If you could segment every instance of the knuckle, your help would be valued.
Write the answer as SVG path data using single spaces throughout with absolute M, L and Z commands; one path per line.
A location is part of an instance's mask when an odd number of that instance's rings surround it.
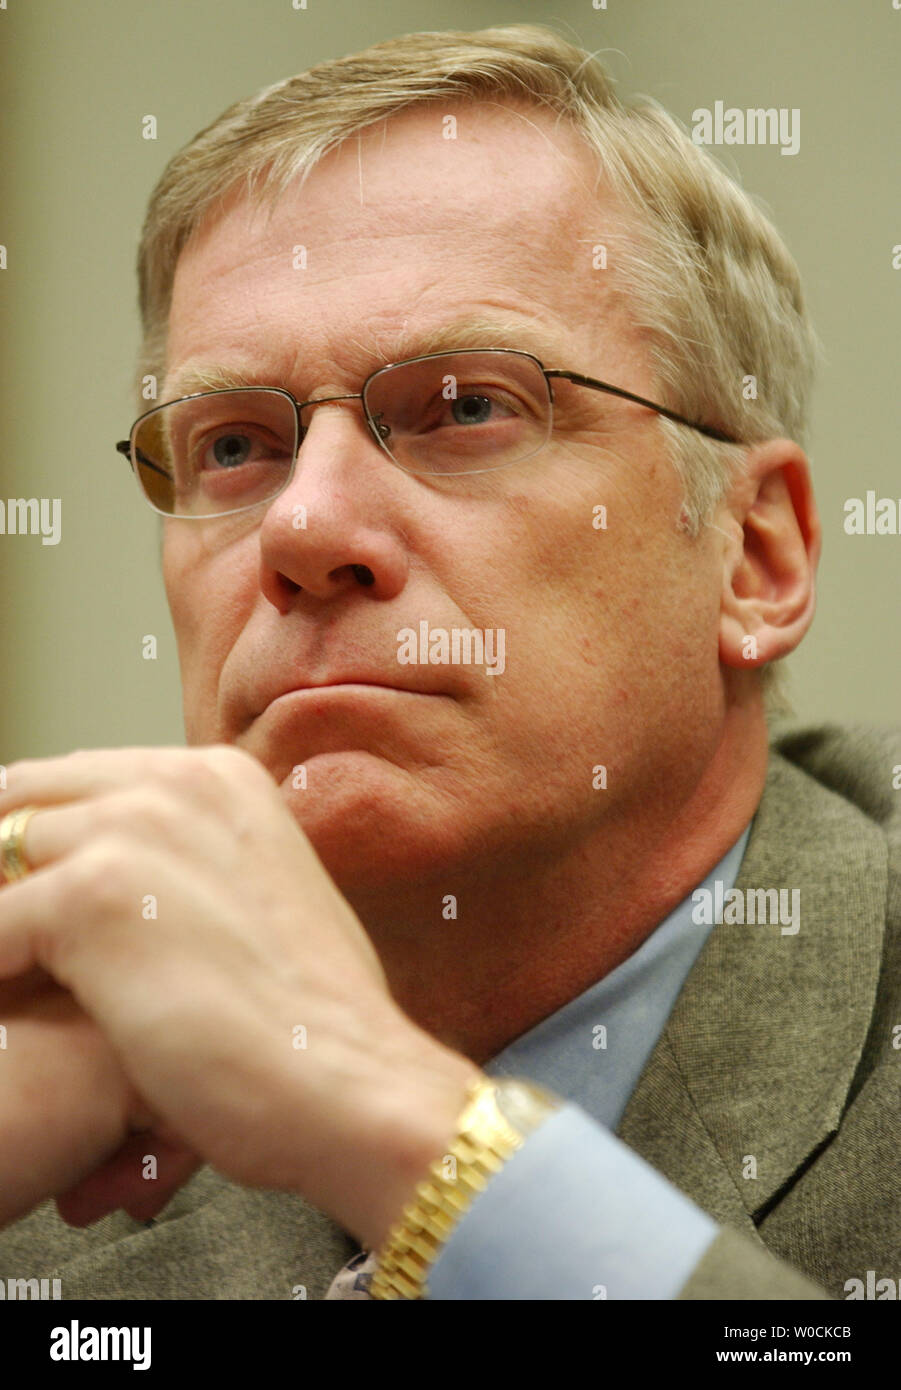
M 174 750 L 173 752 L 154 761 L 149 770 L 148 782 L 180 792 L 193 786 L 197 778 L 198 762 L 195 753 L 190 750 Z
M 144 836 L 148 834 L 156 838 L 163 837 L 175 827 L 180 829 L 183 824 L 183 812 L 175 793 L 177 787 L 152 785 L 143 788 L 125 801 L 127 822 Z M 110 828 L 115 830 L 118 822 L 111 818 Z M 112 817 L 116 813 L 110 808 Z
M 92 845 L 111 839 L 118 843 L 120 855 L 125 858 L 127 845 L 133 854 L 150 837 L 161 836 L 181 819 L 177 801 L 168 788 L 152 783 L 147 783 L 122 791 L 118 791 L 98 800 L 91 810 Z
M 246 751 L 232 744 L 223 743 L 210 746 L 208 752 L 214 765 L 228 772 L 233 770 L 240 771 L 262 770 L 258 760 Z
M 246 751 L 230 744 L 216 744 L 206 749 L 207 766 L 214 777 L 218 779 L 220 786 L 231 788 L 237 786 L 253 788 L 269 783 L 268 776 L 259 761 Z
M 156 781 L 156 786 L 159 796 L 157 803 L 157 814 L 161 816 L 165 805 L 169 806 L 168 817 L 172 818 L 174 812 L 183 817 L 186 803 L 192 803 L 195 808 L 205 811 L 221 801 L 223 790 L 221 780 L 211 766 L 204 751 L 193 750 L 166 764 Z
M 224 790 L 234 788 L 236 781 L 244 783 L 255 779 L 270 780 L 263 766 L 249 753 L 231 744 L 221 743 L 186 749 L 165 750 L 165 756 L 159 756 L 159 749 L 151 770 L 150 782 L 182 794 L 189 792 L 204 798 L 221 796 Z
M 100 835 L 70 859 L 61 877 L 65 892 L 82 902 L 89 901 L 93 911 L 101 911 L 120 903 L 125 892 L 129 871 L 127 853 L 121 837 L 108 833 Z

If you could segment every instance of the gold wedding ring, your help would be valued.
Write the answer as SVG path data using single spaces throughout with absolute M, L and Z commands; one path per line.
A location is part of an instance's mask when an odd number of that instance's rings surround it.
M 24 836 L 27 824 L 30 818 L 39 808 L 35 806 L 26 806 L 15 809 L 0 820 L 0 872 L 9 883 L 22 878 L 32 871 L 32 866 L 28 863 L 24 849 Z

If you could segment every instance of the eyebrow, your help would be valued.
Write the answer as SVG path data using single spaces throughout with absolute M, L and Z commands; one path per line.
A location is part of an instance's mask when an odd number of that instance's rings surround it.
M 361 380 L 379 366 L 413 357 L 462 349 L 508 348 L 530 352 L 546 366 L 556 366 L 560 351 L 553 345 L 557 336 L 552 327 L 544 327 L 537 321 L 508 317 L 466 316 L 427 330 L 403 330 L 392 337 L 388 351 L 372 342 L 370 347 L 354 342 L 359 354 Z M 166 380 L 165 399 L 174 399 L 201 391 L 281 385 L 275 373 L 250 365 L 245 367 L 209 362 L 187 362 Z M 373 362 L 367 370 L 361 366 L 364 360 Z

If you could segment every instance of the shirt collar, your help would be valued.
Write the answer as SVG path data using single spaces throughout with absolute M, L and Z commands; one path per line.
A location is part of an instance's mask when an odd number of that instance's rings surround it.
M 603 978 L 508 1045 L 482 1068 L 490 1076 L 526 1077 L 582 1107 L 599 1122 L 615 1129 L 682 988 L 713 926 L 693 920 L 693 891 L 651 932 L 634 953 Z M 750 832 L 750 822 L 734 844 L 698 887 L 712 891 L 715 880 L 721 881 L 724 893 L 734 886 Z

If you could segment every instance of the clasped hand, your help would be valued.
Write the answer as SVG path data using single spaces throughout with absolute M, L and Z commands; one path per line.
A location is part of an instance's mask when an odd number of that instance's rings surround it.
M 242 1185 L 299 1192 L 370 1246 L 382 1240 L 416 1179 L 450 1134 L 474 1067 L 421 1030 L 397 1007 L 370 939 L 283 802 L 279 789 L 262 765 L 230 745 L 189 749 L 94 750 L 9 765 L 0 813 L 33 804 L 23 845 L 32 873 L 0 889 L 0 1017 L 6 1044 L 0 1052 L 0 1225 L 10 1223 L 52 1195 L 66 1220 L 83 1225 L 120 1206 L 142 1221 L 157 1213 L 202 1161 Z M 146 1156 L 156 1158 L 156 1178 L 146 1177 Z

